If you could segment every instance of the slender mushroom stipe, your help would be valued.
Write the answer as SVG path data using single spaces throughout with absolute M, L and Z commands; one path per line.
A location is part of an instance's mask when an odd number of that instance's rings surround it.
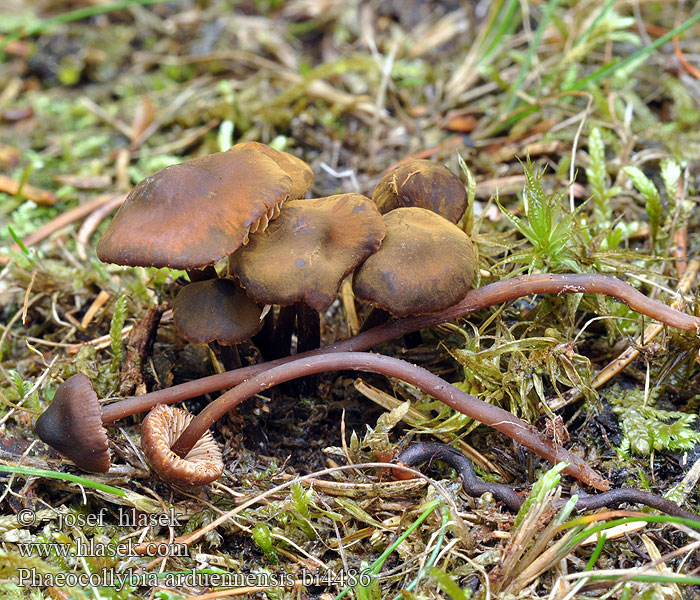
M 274 367 L 247 380 L 230 390 L 208 405 L 196 416 L 171 448 L 176 455 L 185 456 L 214 423 L 230 410 L 248 398 L 269 388 L 300 377 L 328 371 L 345 370 L 368 371 L 400 379 L 415 386 L 453 408 L 505 434 L 543 458 L 555 463 L 564 461 L 570 465 L 564 471 L 598 490 L 609 490 L 609 482 L 597 473 L 580 458 L 545 438 L 534 427 L 501 408 L 487 403 L 462 391 L 427 370 L 402 360 L 382 355 L 358 352 L 339 352 L 302 358 Z
M 483 287 L 469 291 L 459 303 L 442 312 L 423 316 L 399 319 L 368 330 L 345 340 L 305 353 L 202 378 L 139 396 L 135 396 L 102 407 L 102 422 L 107 423 L 150 409 L 157 404 L 171 404 L 197 396 L 236 386 L 244 380 L 273 367 L 300 358 L 335 352 L 364 351 L 408 333 L 456 319 L 490 306 L 530 295 L 550 293 L 560 294 L 581 293 L 599 293 L 614 297 L 624 302 L 635 311 L 682 330 L 699 331 L 700 319 L 683 313 L 657 301 L 650 299 L 627 284 L 612 276 L 596 274 L 543 274 L 532 276 L 522 276 L 489 284 Z
M 511 510 L 517 512 L 526 499 L 508 485 L 484 481 L 477 476 L 470 460 L 458 450 L 446 444 L 418 442 L 411 445 L 395 458 L 395 462 L 413 467 L 432 460 L 441 460 L 455 469 L 461 478 L 464 491 L 470 496 L 478 497 L 488 492 L 501 501 Z M 700 517 L 682 508 L 676 503 L 644 490 L 633 488 L 620 488 L 593 495 L 579 497 L 574 510 L 580 513 L 604 507 L 617 506 L 623 504 L 640 504 L 654 508 L 667 514 L 700 522 Z M 561 508 L 570 499 L 563 498 L 555 503 L 555 508 Z

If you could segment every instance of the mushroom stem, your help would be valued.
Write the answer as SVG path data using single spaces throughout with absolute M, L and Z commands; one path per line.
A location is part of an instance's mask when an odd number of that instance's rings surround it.
M 385 323 L 391 319 L 391 314 L 387 311 L 378 307 L 373 307 L 369 314 L 362 324 L 360 331 L 362 333 Z
M 320 347 L 321 334 L 320 329 L 320 317 L 319 313 L 304 302 L 296 302 L 297 312 L 297 336 L 298 340 L 297 347 L 297 354 L 301 354 L 305 352 L 315 350 Z
M 224 345 L 217 342 L 212 342 L 211 345 L 219 351 L 223 365 L 226 370 L 235 370 L 241 368 L 242 364 L 238 347 L 238 344 L 230 345 Z
M 441 460 L 455 469 L 461 477 L 464 491 L 470 496 L 478 497 L 489 491 L 512 511 L 518 511 L 526 500 L 512 488 L 504 484 L 484 481 L 477 476 L 470 460 L 456 449 L 446 444 L 418 442 L 410 446 L 397 457 L 396 462 L 410 466 L 414 466 L 433 460 Z M 645 505 L 669 514 L 694 521 L 699 521 L 698 515 L 683 509 L 677 503 L 646 491 L 634 488 L 618 488 L 594 495 L 579 497 L 574 509 L 579 513 L 608 506 L 617 506 L 624 503 Z M 562 508 L 570 498 L 562 498 L 553 504 L 556 509 Z
M 102 407 L 102 422 L 107 423 L 150 409 L 157 404 L 171 404 L 200 395 L 230 388 L 261 372 L 294 359 L 335 352 L 364 351 L 413 331 L 447 322 L 493 305 L 534 294 L 600 293 L 617 298 L 638 312 L 679 329 L 697 331 L 700 327 L 700 319 L 686 314 L 645 296 L 627 284 L 612 276 L 596 274 L 544 274 L 532 276 L 521 276 L 497 282 L 469 291 L 459 303 L 439 313 L 395 320 L 342 341 L 302 354 L 202 378 L 140 396 L 133 397 Z
M 422 368 L 402 360 L 382 355 L 358 352 L 338 352 L 299 359 L 274 367 L 247 380 L 233 388 L 205 407 L 192 421 L 170 449 L 179 456 L 185 456 L 214 423 L 231 409 L 248 398 L 269 388 L 297 378 L 331 370 L 355 370 L 372 372 L 396 378 L 411 384 L 453 408 L 503 433 L 552 463 L 564 461 L 569 463 L 566 472 L 592 487 L 602 490 L 609 489 L 609 483 L 580 458 L 544 437 L 534 427 L 501 408 L 487 403 L 458 389 L 441 378 Z
M 275 358 L 272 354 L 276 345 L 275 326 L 274 322 L 275 318 L 273 310 L 271 306 L 264 318 L 263 326 L 260 332 L 259 332 L 250 339 L 259 351 L 262 357 L 265 361 Z
M 218 276 L 216 269 L 211 265 L 205 267 L 201 269 L 187 269 L 187 274 L 191 282 L 196 282 L 203 281 L 211 279 L 216 279 Z
M 287 357 L 290 355 L 291 347 L 291 341 L 297 313 L 297 304 L 287 306 L 281 306 L 277 317 L 277 321 L 275 329 L 275 345 L 270 355 L 275 359 Z
M 363 332 L 385 323 L 391 319 L 392 315 L 387 311 L 378 307 L 374 307 L 369 314 L 363 323 L 360 332 Z M 407 349 L 412 349 L 422 344 L 423 340 L 420 331 L 413 331 L 403 335 L 404 344 Z
M 296 303 L 297 309 L 297 346 L 296 355 L 302 354 L 319 349 L 321 341 L 321 321 L 319 312 L 314 309 L 302 301 Z M 311 395 L 317 387 L 318 379 L 316 376 L 309 376 L 301 379 L 291 384 L 295 395 Z

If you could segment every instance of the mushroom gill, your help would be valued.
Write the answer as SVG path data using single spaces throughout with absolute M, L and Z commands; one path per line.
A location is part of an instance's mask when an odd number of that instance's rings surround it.
M 192 420 L 193 416 L 184 410 L 167 405 L 158 405 L 147 415 L 142 424 L 142 448 L 150 466 L 164 481 L 184 485 L 203 485 L 217 479 L 223 472 L 223 457 L 220 449 L 210 432 L 200 438 L 183 459 L 172 451 L 171 447 Z
M 249 235 L 258 232 L 263 232 L 267 229 L 268 223 L 279 216 L 282 207 L 287 198 L 283 198 L 274 206 L 267 210 L 267 212 L 256 220 L 249 228 L 244 238 L 243 246 L 247 245 L 249 241 Z

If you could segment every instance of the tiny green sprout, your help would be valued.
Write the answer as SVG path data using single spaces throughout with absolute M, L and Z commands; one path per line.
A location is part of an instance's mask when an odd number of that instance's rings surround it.
M 269 526 L 263 523 L 260 523 L 253 528 L 252 535 L 253 540 L 264 553 L 268 560 L 273 563 L 277 563 L 279 559 L 278 555 L 274 548 L 272 532 Z
M 437 581 L 438 587 L 454 600 L 470 600 L 472 596 L 472 591 L 468 588 L 464 589 L 459 586 L 456 582 L 449 574 L 438 568 L 434 567 L 429 569 L 430 576 Z
M 312 516 L 309 507 L 313 499 L 313 491 L 310 489 L 305 491 L 303 487 L 300 483 L 294 483 L 290 489 L 290 496 L 295 510 L 297 514 L 293 515 L 294 520 L 298 526 L 302 529 L 305 535 L 310 539 L 314 539 L 316 535 L 310 523 Z
M 8 231 L 10 235 L 14 241 L 18 246 L 24 255 L 29 258 L 33 258 L 33 257 L 29 250 L 23 242 L 15 232 L 11 226 L 8 226 Z
M 20 374 L 16 370 L 12 370 L 8 372 L 14 386 L 16 395 L 18 399 L 23 398 L 26 394 L 28 390 L 24 381 Z
M 627 166 L 622 169 L 630 178 L 635 187 L 640 193 L 644 202 L 649 221 L 652 244 L 655 245 L 661 222 L 662 209 L 660 195 L 658 190 L 655 185 L 638 167 L 632 166 Z
M 681 175 L 681 167 L 678 162 L 669 158 L 661 160 L 661 177 L 663 181 L 669 205 L 669 213 L 674 214 L 677 208 L 677 188 Z
M 528 156 L 527 162 L 523 166 L 526 182 L 523 194 L 524 211 L 526 220 L 519 218 L 504 207 L 497 201 L 502 212 L 516 229 L 529 242 L 530 247 L 507 257 L 496 264 L 523 263 L 509 275 L 512 276 L 526 271 L 531 274 L 535 269 L 550 272 L 564 270 L 578 273 L 582 271 L 575 252 L 577 244 L 575 234 L 578 229 L 577 218 L 585 203 L 580 206 L 572 213 L 564 213 L 562 207 L 565 190 L 554 194 L 546 194 L 542 184 L 544 169 L 533 170 L 533 166 Z
M 592 217 L 593 233 L 597 235 L 607 230 L 611 226 L 613 214 L 611 200 L 622 191 L 618 186 L 608 187 L 607 171 L 605 153 L 605 147 L 600 130 L 596 127 L 592 129 L 588 141 L 588 147 L 590 162 L 589 166 L 585 170 L 590 188 L 593 205 L 593 213 Z M 609 232 L 604 243 L 604 249 L 613 249 L 619 244 L 622 232 L 617 227 Z

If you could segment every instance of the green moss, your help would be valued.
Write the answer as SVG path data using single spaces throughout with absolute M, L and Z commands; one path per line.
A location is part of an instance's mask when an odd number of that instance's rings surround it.
M 655 405 L 659 392 L 658 388 L 650 393 L 649 398 L 645 398 L 644 390 L 638 389 L 623 390 L 617 385 L 606 391 L 605 397 L 613 404 L 613 410 L 619 417 L 623 436 L 622 451 L 628 449 L 637 454 L 647 456 L 653 451 L 679 451 L 691 449 L 695 444 L 700 443 L 700 433 L 691 427 L 698 415 L 658 408 Z

